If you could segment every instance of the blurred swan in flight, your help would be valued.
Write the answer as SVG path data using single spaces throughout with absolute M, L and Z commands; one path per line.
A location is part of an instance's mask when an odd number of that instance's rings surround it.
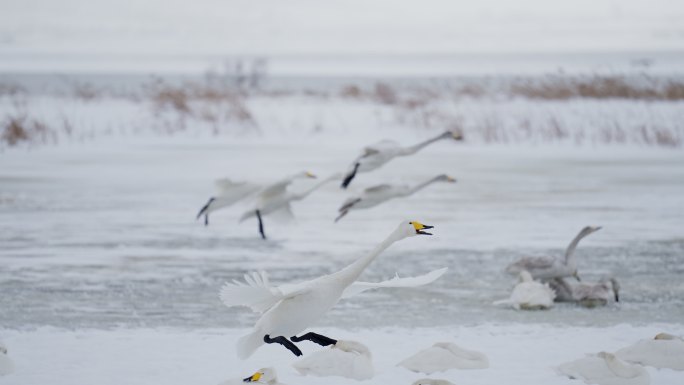
M 555 278 L 549 281 L 549 285 L 556 293 L 556 302 L 576 302 L 583 306 L 591 308 L 605 305 L 612 302 L 619 302 L 619 294 L 620 286 L 618 282 L 614 277 L 605 276 L 595 283 L 582 282 L 578 283 L 572 282 L 565 278 Z
M 255 275 L 245 277 L 249 285 L 241 285 L 234 283 L 225 284 L 219 295 L 226 306 L 246 306 L 263 313 L 250 333 L 240 338 L 237 344 L 237 354 L 242 359 L 248 358 L 263 344 L 280 343 L 298 357 L 303 354 L 293 342 L 308 340 L 324 346 L 335 344 L 337 340 L 311 332 L 297 336 L 334 306 L 345 294 L 346 289 L 350 287 L 377 256 L 394 243 L 402 239 L 418 235 L 432 235 L 424 230 L 432 228 L 415 221 L 406 221 L 400 223 L 394 231 L 371 252 L 367 255 L 358 259 L 346 267 L 336 272 L 294 285 L 282 285 L 276 288 L 270 286 L 266 276 L 257 281 Z
M 483 369 L 489 367 L 488 358 L 482 353 L 464 349 L 453 343 L 445 342 L 438 342 L 431 347 L 423 350 L 397 364 L 415 372 L 419 372 L 429 374 L 446 371 L 452 369 Z
M 384 140 L 372 145 L 365 147 L 362 152 L 352 163 L 349 169 L 345 175 L 341 187 L 347 188 L 358 172 L 368 172 L 377 169 L 394 158 L 400 156 L 408 156 L 414 154 L 423 148 L 437 141 L 450 138 L 457 140 L 462 140 L 463 138 L 461 133 L 457 131 L 447 131 L 435 137 L 412 146 L 405 147 L 401 147 L 397 142 L 389 140 Z
M 220 209 L 230 206 L 239 201 L 248 197 L 260 189 L 258 185 L 246 182 L 236 182 L 226 178 L 215 181 L 215 183 L 217 194 L 209 198 L 208 202 L 201 208 L 197 215 L 197 220 L 204 215 L 204 223 L 206 227 L 209 223 L 209 214 Z
M 646 369 L 641 366 L 630 364 L 621 360 L 611 353 L 601 352 L 600 353 L 563 364 L 558 367 L 558 372 L 573 379 L 581 379 L 587 384 L 610 385 L 646 385 L 650 384 L 650 377 Z
M 404 197 L 409 196 L 415 193 L 433 183 L 438 182 L 446 182 L 453 183 L 457 180 L 445 174 L 442 174 L 428 180 L 412 187 L 404 185 L 396 186 L 386 184 L 380 185 L 365 189 L 361 196 L 349 198 L 338 210 L 340 214 L 335 220 L 336 223 L 351 210 L 362 209 L 373 207 L 391 199 L 399 197 Z
M 579 280 L 574 252 L 580 240 L 592 233 L 601 229 L 601 227 L 591 226 L 585 226 L 570 243 L 567 248 L 565 254 L 562 258 L 549 256 L 537 257 L 524 257 L 506 267 L 506 272 L 512 275 L 518 275 L 523 270 L 529 271 L 533 278 L 538 279 L 547 280 L 553 278 L 557 278 L 573 276 Z
M 243 385 L 246 383 L 267 384 L 272 385 L 285 385 L 278 382 L 276 373 L 275 369 L 271 368 L 262 368 L 252 375 L 246 378 L 242 379 L 238 379 L 226 381 L 219 384 L 220 385 Z
M 523 270 L 520 274 L 518 283 L 514 288 L 509 299 L 496 301 L 495 300 L 494 305 L 506 305 L 511 306 L 517 310 L 540 310 L 552 308 L 555 295 L 554 291 L 550 288 L 548 283 L 542 283 L 534 280 L 528 271 Z
M 312 375 L 321 377 L 330 376 L 338 376 L 358 380 L 364 380 L 372 378 L 374 374 L 371 354 L 367 347 L 359 342 L 339 340 L 328 349 L 317 351 L 306 357 L 299 360 L 292 365 L 301 375 Z
M 679 337 L 666 333 L 659 333 L 655 338 L 648 340 L 642 340 L 633 345 L 618 350 L 615 354 L 620 359 L 630 362 L 658 368 L 667 368 L 680 371 L 684 371 L 684 341 Z
M 305 178 L 317 178 L 309 172 L 303 172 L 286 178 L 259 191 L 256 196 L 256 202 L 253 207 L 243 213 L 239 220 L 240 223 L 249 218 L 254 217 L 258 218 L 258 224 L 259 232 L 262 238 L 267 239 L 264 230 L 263 216 L 270 215 L 277 215 L 287 218 L 293 218 L 290 202 L 301 200 L 324 185 L 331 181 L 341 177 L 341 173 L 337 173 L 332 175 L 305 191 L 296 193 L 288 191 L 287 187 L 296 179 Z
M 0 376 L 5 375 L 11 374 L 14 370 L 14 364 L 8 355 L 8 349 L 0 339 Z

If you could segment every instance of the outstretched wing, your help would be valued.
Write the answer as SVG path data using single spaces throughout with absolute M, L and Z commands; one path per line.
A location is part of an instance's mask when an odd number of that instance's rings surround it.
M 520 274 L 520 272 L 524 270 L 531 271 L 539 269 L 543 269 L 550 268 L 553 266 L 555 259 L 551 257 L 523 257 L 517 261 L 507 266 L 505 271 L 510 274 L 515 275 Z
M 217 191 L 217 196 L 224 197 L 233 197 L 233 196 L 242 198 L 253 193 L 257 191 L 261 186 L 253 183 L 247 182 L 237 182 L 232 180 L 228 178 L 223 178 L 215 180 L 214 184 Z
M 441 269 L 435 270 L 423 275 L 413 277 L 401 278 L 397 276 L 389 280 L 376 283 L 362 282 L 355 282 L 344 290 L 341 298 L 348 298 L 361 293 L 367 290 L 379 288 L 403 288 L 423 286 L 433 282 L 442 276 L 449 268 L 443 268 Z
M 307 291 L 306 286 L 301 284 L 289 285 L 285 288 L 271 286 L 266 272 L 261 271 L 248 273 L 244 275 L 244 282 L 236 280 L 224 284 L 220 292 L 220 298 L 225 305 L 229 307 L 235 307 L 242 306 L 251 308 L 253 311 L 261 313 L 265 312 L 274 306 L 283 299 L 290 298 L 303 293 Z
M 367 188 L 364 190 L 364 194 L 376 194 L 380 193 L 385 192 L 392 189 L 392 186 L 388 184 L 382 184 L 380 185 L 379 185 Z

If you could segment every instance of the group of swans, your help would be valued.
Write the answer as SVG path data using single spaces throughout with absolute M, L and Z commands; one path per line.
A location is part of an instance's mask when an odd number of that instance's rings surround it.
M 432 143 L 449 138 L 461 141 L 462 135 L 458 132 L 448 131 L 440 135 L 412 146 L 402 147 L 395 142 L 386 140 L 374 145 L 366 147 L 358 158 L 354 160 L 350 171 L 334 173 L 309 189 L 302 192 L 291 192 L 288 187 L 297 179 L 316 178 L 311 172 L 300 172 L 268 185 L 262 186 L 247 182 L 239 182 L 228 179 L 216 180 L 215 185 L 217 191 L 198 212 L 197 219 L 204 217 L 205 226 L 209 225 L 209 214 L 249 198 L 255 202 L 240 216 L 239 223 L 255 216 L 257 220 L 260 236 L 266 240 L 264 221 L 264 216 L 279 216 L 284 219 L 293 217 L 291 203 L 305 198 L 315 191 L 331 181 L 343 180 L 342 188 L 347 188 L 357 172 L 368 172 L 378 168 L 396 157 L 412 155 Z M 345 216 L 349 211 L 373 207 L 394 198 L 409 196 L 437 181 L 455 182 L 454 178 L 444 175 L 439 175 L 425 182 L 415 186 L 381 184 L 367 189 L 360 195 L 347 199 L 339 210 L 339 215 L 335 222 Z
M 578 378 L 589 384 L 608 385 L 650 385 L 650 376 L 648 372 L 643 366 L 651 366 L 659 369 L 664 368 L 680 371 L 684 371 L 684 340 L 668 333 L 659 333 L 655 338 L 648 340 L 642 340 L 630 346 L 620 349 L 614 353 L 602 352 L 562 364 L 556 369 L 561 374 L 573 378 Z
M 568 246 L 563 256 L 524 257 L 508 265 L 505 270 L 508 274 L 519 275 L 520 282 L 515 286 L 509 299 L 495 302 L 495 304 L 501 304 L 510 305 L 517 309 L 549 309 L 554 302 L 573 302 L 586 307 L 593 307 L 605 305 L 612 302 L 619 302 L 619 293 L 620 285 L 614 277 L 607 276 L 602 278 L 597 282 L 580 282 L 575 255 L 575 251 L 580 241 L 585 237 L 601 229 L 601 226 L 585 226 L 573 239 Z

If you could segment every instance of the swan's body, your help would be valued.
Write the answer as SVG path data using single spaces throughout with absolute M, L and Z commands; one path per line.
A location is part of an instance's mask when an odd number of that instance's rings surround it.
M 412 146 L 402 147 L 396 142 L 389 140 L 384 140 L 373 145 L 365 147 L 360 155 L 351 163 L 350 167 L 345 176 L 341 187 L 346 189 L 358 172 L 368 172 L 377 169 L 394 158 L 400 156 L 406 156 L 414 154 L 430 144 L 445 139 L 452 138 L 456 140 L 462 140 L 462 135 L 458 132 L 447 131 L 438 136 Z
M 483 369 L 489 366 L 488 358 L 483 354 L 479 352 L 464 349 L 452 343 L 440 342 L 434 344 L 432 347 L 425 349 L 406 359 L 398 364 L 412 371 L 428 374 L 446 371 L 452 369 Z
M 647 371 L 642 366 L 630 364 L 619 359 L 610 353 L 600 352 L 600 353 L 563 364 L 558 367 L 558 371 L 562 374 L 574 379 L 582 379 L 587 384 L 610 385 L 646 385 L 650 384 L 650 377 Z
M 204 223 L 207 227 L 209 223 L 209 214 L 231 205 L 252 195 L 259 190 L 259 186 L 248 182 L 236 182 L 226 178 L 215 181 L 215 186 L 217 191 L 216 195 L 210 197 L 208 201 L 200 210 L 197 215 L 197 220 L 204 215 Z
M 602 277 L 599 281 L 594 283 L 584 282 L 576 283 L 564 278 L 556 278 L 549 281 L 550 286 L 557 293 L 556 302 L 576 302 L 583 306 L 591 308 L 599 306 L 603 306 L 615 302 L 619 302 L 619 294 L 620 286 L 617 280 L 613 277 Z
M 271 368 L 262 368 L 255 373 L 249 377 L 242 379 L 235 379 L 226 381 L 219 384 L 220 385 L 245 385 L 245 383 L 263 384 L 274 385 L 284 385 L 278 381 L 275 369 Z
M 684 342 L 681 338 L 665 333 L 660 333 L 654 339 L 648 340 L 642 340 L 631 346 L 619 350 L 614 354 L 621 359 L 630 362 L 658 368 L 667 368 L 680 371 L 684 370 Z
M 309 339 L 325 346 L 336 343 L 331 339 L 311 332 L 301 337 L 295 337 L 316 321 L 339 301 L 343 297 L 346 290 L 354 283 L 367 267 L 378 255 L 392 244 L 402 239 L 420 234 L 430 234 L 423 230 L 432 228 L 415 221 L 411 222 L 406 221 L 401 223 L 391 234 L 370 253 L 337 272 L 295 285 L 283 285 L 278 288 L 274 288 L 254 282 L 247 286 L 241 286 L 234 284 L 226 284 L 221 293 L 222 300 L 228 306 L 248 306 L 258 311 L 264 312 L 251 333 L 241 338 L 238 342 L 237 351 L 240 358 L 244 359 L 250 356 L 264 343 L 280 343 L 297 355 L 301 355 L 301 351 L 291 342 L 298 342 L 302 339 Z
M 259 224 L 259 230 L 263 239 L 265 239 L 265 235 L 263 228 L 262 216 L 273 215 L 280 214 L 281 217 L 291 218 L 293 216 L 290 203 L 296 201 L 304 199 L 310 194 L 332 180 L 341 178 L 341 173 L 334 174 L 305 191 L 301 192 L 291 192 L 287 188 L 294 180 L 304 178 L 315 178 L 314 174 L 306 172 L 296 174 L 264 188 L 256 194 L 254 206 L 242 214 L 239 220 L 240 223 L 251 217 L 257 217 Z
M 8 351 L 6 347 L 2 341 L 0 341 L 0 376 L 11 374 L 14 370 L 14 364 L 8 355 Z
M 504 305 L 511 306 L 517 310 L 540 310 L 552 308 L 555 295 L 554 291 L 550 288 L 548 283 L 542 283 L 534 280 L 528 271 L 521 271 L 519 281 L 514 288 L 509 299 L 494 302 L 495 305 Z
M 305 358 L 299 360 L 292 365 L 301 375 L 312 375 L 321 377 L 332 376 L 338 376 L 358 380 L 364 380 L 372 378 L 374 374 L 371 354 L 367 347 L 358 342 L 338 340 L 334 346 L 313 353 Z
M 538 257 L 524 257 L 506 267 L 506 272 L 512 275 L 518 275 L 523 270 L 529 271 L 533 278 L 537 279 L 548 280 L 554 278 L 570 277 L 571 276 L 578 277 L 577 272 L 577 267 L 574 255 L 575 250 L 580 240 L 590 234 L 602 228 L 598 227 L 587 226 L 581 230 L 568 246 L 563 257 L 554 257 L 550 256 Z
M 438 182 L 446 182 L 453 183 L 457 180 L 447 175 L 442 174 L 415 186 L 398 185 L 392 185 L 384 184 L 365 189 L 361 195 L 348 198 L 339 209 L 339 215 L 335 220 L 336 222 L 346 215 L 350 210 L 363 209 L 373 207 L 391 199 L 409 196 L 415 193 L 433 183 Z
M 455 385 L 451 382 L 446 380 L 439 379 L 435 379 L 423 378 L 425 379 L 420 379 L 411 384 L 414 385 Z

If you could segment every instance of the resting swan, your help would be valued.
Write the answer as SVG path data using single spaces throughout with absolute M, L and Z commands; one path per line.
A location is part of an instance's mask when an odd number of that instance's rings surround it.
M 543 283 L 534 281 L 530 273 L 524 270 L 520 273 L 519 282 L 514 288 L 509 299 L 496 301 L 495 300 L 494 305 L 504 305 L 511 306 L 517 310 L 542 310 L 552 308 L 555 295 L 554 291 L 550 288 L 548 283 Z
M 2 341 L 0 341 L 0 376 L 10 374 L 14 372 L 14 364 L 8 355 L 8 350 Z
M 467 350 L 460 347 L 455 344 L 447 342 L 438 342 L 431 347 L 423 350 L 404 360 L 398 364 L 412 371 L 428 374 L 446 371 L 452 369 L 483 369 L 489 367 L 488 358 L 483 354 L 479 352 Z
M 586 282 L 574 283 L 565 278 L 555 278 L 549 281 L 550 286 L 557 294 L 555 301 L 559 302 L 575 302 L 585 307 L 592 308 L 599 306 L 604 306 L 610 303 L 619 302 L 619 294 L 620 286 L 618 282 L 614 277 L 604 276 L 598 282 L 592 283 Z
M 508 266 L 505 271 L 512 275 L 517 275 L 523 270 L 527 270 L 536 279 L 548 280 L 548 279 L 574 276 L 579 280 L 574 252 L 580 240 L 592 233 L 601 229 L 601 227 L 591 226 L 585 226 L 577 235 L 568 246 L 563 257 L 554 257 L 550 256 L 536 257 L 524 257 L 513 263 Z
M 312 375 L 321 377 L 330 376 L 338 376 L 358 380 L 364 380 L 372 378 L 374 374 L 372 360 L 372 356 L 368 348 L 359 342 L 339 340 L 328 349 L 317 351 L 306 357 L 299 360 L 292 365 L 301 375 Z
M 642 340 L 631 346 L 620 349 L 614 354 L 619 358 L 626 361 L 648 366 L 659 368 L 667 368 L 682 371 L 684 370 L 684 341 L 680 338 L 667 333 L 660 333 L 652 339 L 648 340 Z
M 242 359 L 248 358 L 263 344 L 279 343 L 298 356 L 303 354 L 294 343 L 307 340 L 326 346 L 336 344 L 337 340 L 311 332 L 297 336 L 316 321 L 338 302 L 373 260 L 393 243 L 406 238 L 419 235 L 432 235 L 425 231 L 433 227 L 414 221 L 406 221 L 400 223 L 395 230 L 368 255 L 359 259 L 337 272 L 294 285 L 284 285 L 274 288 L 259 282 L 248 282 L 250 286 L 227 283 L 221 291 L 221 298 L 226 306 L 247 306 L 264 314 L 256 323 L 252 332 L 240 338 L 237 344 L 238 356 Z
M 587 384 L 610 385 L 646 385 L 650 384 L 650 377 L 647 371 L 641 366 L 627 363 L 617 358 L 613 354 L 605 352 L 600 353 L 560 365 L 558 368 L 558 372 L 573 379 L 582 379 Z

